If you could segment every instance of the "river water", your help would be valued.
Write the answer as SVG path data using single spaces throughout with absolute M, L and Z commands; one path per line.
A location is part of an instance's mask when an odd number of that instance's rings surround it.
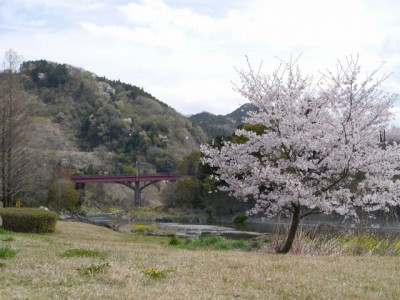
M 263 234 L 274 234 L 283 233 L 288 227 L 289 220 L 285 218 L 276 218 L 271 220 L 259 219 L 254 219 L 249 222 L 241 224 L 235 224 L 232 222 L 215 222 L 207 224 L 193 224 L 157 222 L 149 222 L 149 224 L 155 224 L 158 229 L 166 231 L 169 230 L 173 232 L 178 236 L 195 237 L 204 234 L 210 234 L 223 235 L 235 238 L 253 238 Z M 343 221 L 343 218 L 327 217 L 321 218 L 310 218 L 303 221 L 299 224 L 299 229 L 308 230 L 317 230 L 323 223 L 325 226 L 325 230 L 335 229 L 336 230 L 356 232 L 367 232 L 376 234 L 395 235 L 400 235 L 400 222 L 396 220 L 386 221 L 388 220 L 378 219 L 360 224 L 355 224 L 349 221 Z M 102 214 L 87 215 L 87 219 L 97 224 L 102 225 L 107 224 L 111 225 L 120 224 L 135 224 L 135 222 L 124 219 L 121 215 L 115 214 L 104 213 Z M 138 223 L 143 224 L 146 222 L 139 222 Z

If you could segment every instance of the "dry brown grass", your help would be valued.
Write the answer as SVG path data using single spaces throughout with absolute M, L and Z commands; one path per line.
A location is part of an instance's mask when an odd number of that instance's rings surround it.
M 259 252 L 184 250 L 169 246 L 167 239 L 132 235 L 114 232 L 108 229 L 87 224 L 58 222 L 56 233 L 43 235 L 25 234 L 15 234 L 15 240 L 6 242 L 0 240 L 0 245 L 8 245 L 18 251 L 15 258 L 1 260 L 0 273 L 0 299 L 234 299 L 400 299 L 399 277 L 400 273 L 400 257 L 360 256 L 326 256 L 276 255 Z M 63 257 L 59 255 L 70 249 L 86 249 L 100 251 L 106 253 L 106 258 L 102 259 L 89 257 Z M 97 273 L 85 274 L 81 271 L 92 265 L 99 266 L 106 263 L 110 266 Z M 144 272 L 149 268 L 156 268 L 165 274 L 164 278 L 151 278 Z

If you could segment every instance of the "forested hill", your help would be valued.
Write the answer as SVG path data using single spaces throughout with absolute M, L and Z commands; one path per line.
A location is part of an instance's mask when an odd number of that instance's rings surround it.
M 202 129 L 164 103 L 156 99 L 149 93 L 133 85 L 100 77 L 90 72 L 67 65 L 40 60 L 24 62 L 21 69 L 21 82 L 23 88 L 31 100 L 32 111 L 34 115 L 34 138 L 36 146 L 55 159 L 61 160 L 65 164 L 80 171 L 101 172 L 135 172 L 135 168 L 139 163 L 142 172 L 171 172 L 183 155 L 197 149 L 200 143 L 207 141 L 207 137 Z
M 225 115 L 216 115 L 206 112 L 204 112 L 190 116 L 190 120 L 195 124 L 201 126 L 208 136 L 210 138 L 214 138 L 220 136 L 228 136 L 232 134 L 239 125 L 243 124 L 243 121 L 249 111 L 252 111 L 256 109 L 256 107 L 250 103 L 246 103 L 232 113 Z

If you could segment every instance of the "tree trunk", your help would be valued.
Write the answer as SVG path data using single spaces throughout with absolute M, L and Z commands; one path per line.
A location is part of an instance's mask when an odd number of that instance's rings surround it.
M 277 252 L 281 254 L 285 254 L 289 252 L 292 246 L 297 230 L 300 220 L 300 207 L 298 206 L 293 206 L 292 218 L 290 228 L 285 243 L 279 248 Z
M 6 60 L 4 63 L 4 70 L 0 70 L 0 182 L 0 199 L 5 207 L 13 206 L 13 199 L 21 190 L 23 185 L 26 185 L 26 179 L 29 173 L 29 158 L 26 151 L 27 145 L 31 128 L 27 101 L 25 96 L 20 87 L 19 82 L 19 76 L 20 58 L 15 51 L 11 50 L 6 52 Z
M 2 113 L 0 127 L 1 125 L 1 135 L 0 154 L 0 158 L 1 172 L 0 176 L 1 184 L 1 199 L 3 203 L 4 207 L 9 207 L 9 205 L 6 198 L 6 169 L 5 158 L 6 136 L 6 114 L 4 102 L 3 98 L 1 105 Z
M 3 203 L 4 207 L 10 207 L 11 205 L 7 196 L 8 194 L 8 185 L 7 170 L 8 164 L 7 166 L 5 155 L 5 151 L 3 151 L 4 147 L 4 140 L 3 140 L 1 152 L 1 183 L 2 185 L 1 196 Z

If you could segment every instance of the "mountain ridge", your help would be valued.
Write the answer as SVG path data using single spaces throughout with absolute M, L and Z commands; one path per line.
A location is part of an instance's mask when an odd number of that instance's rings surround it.
M 256 110 L 256 108 L 253 104 L 249 103 L 245 103 L 238 108 L 234 111 L 228 114 L 224 115 L 217 115 L 204 111 L 200 113 L 192 115 L 189 118 L 193 123 L 199 126 L 206 132 L 207 136 L 211 139 L 216 138 L 220 136 L 228 136 L 234 133 L 238 126 L 243 124 L 244 120 L 247 116 L 248 112 Z
M 143 89 L 131 84 L 100 77 L 91 72 L 68 65 L 42 60 L 24 62 L 21 66 L 19 74 L 20 83 L 28 101 L 33 120 L 30 146 L 36 153 L 30 190 L 26 192 L 26 197 L 37 200 L 40 205 L 45 204 L 48 188 L 58 175 L 60 167 L 67 170 L 68 174 L 137 174 L 158 172 L 163 173 L 174 172 L 178 164 L 186 155 L 199 150 L 200 144 L 205 143 L 217 133 L 221 135 L 230 135 L 241 122 L 252 106 L 246 105 L 225 116 L 218 116 L 204 112 L 188 118 L 184 116 Z M 133 193 L 129 188 L 111 184 L 107 187 L 100 185 L 87 185 L 84 204 L 101 209 L 112 207 L 129 208 L 132 202 Z M 145 205 L 162 205 L 162 195 L 165 187 L 165 183 L 159 183 L 143 190 L 142 199 Z M 213 131 L 204 125 L 215 126 Z M 212 118 L 213 122 L 207 122 L 207 118 Z M 218 133 L 215 128 L 223 130 Z M 200 116 L 206 116 L 205 120 Z
M 21 87 L 29 103 L 29 109 L 33 118 L 30 146 L 35 152 L 36 157 L 33 170 L 31 189 L 25 194 L 42 202 L 47 198 L 47 188 L 56 175 L 56 168 L 64 168 L 71 174 L 127 174 L 159 172 L 173 172 L 178 163 L 186 155 L 198 149 L 201 143 L 207 142 L 207 137 L 203 130 L 179 113 L 144 90 L 133 85 L 100 77 L 88 71 L 71 66 L 43 60 L 23 62 L 18 75 Z M 87 187 L 85 201 L 93 206 L 123 206 L 131 200 L 133 192 L 122 188 L 118 189 L 122 193 L 116 198 L 107 192 L 117 189 L 94 185 Z M 162 184 L 143 190 L 143 199 L 150 201 L 146 204 L 159 204 L 160 196 L 162 192 Z

